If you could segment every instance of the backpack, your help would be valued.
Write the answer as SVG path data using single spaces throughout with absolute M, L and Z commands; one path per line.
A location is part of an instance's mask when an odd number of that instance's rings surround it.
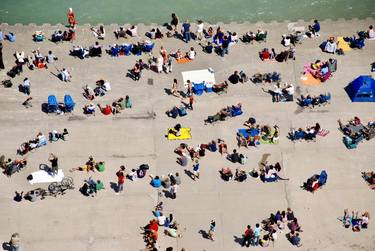
M 11 80 L 5 80 L 1 83 L 3 84 L 5 88 L 9 88 L 12 87 L 13 83 L 12 84 Z

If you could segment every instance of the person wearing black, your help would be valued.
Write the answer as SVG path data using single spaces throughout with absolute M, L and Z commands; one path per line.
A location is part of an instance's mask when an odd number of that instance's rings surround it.
M 58 172 L 58 160 L 57 156 L 53 155 L 55 154 L 50 153 L 49 160 L 51 163 L 51 173 L 52 171 L 53 175 L 56 175 Z
M 238 72 L 239 71 L 235 71 L 228 79 L 232 84 L 236 84 L 239 83 L 241 78 Z
M 228 54 L 229 46 L 230 41 L 229 40 L 227 36 L 224 36 L 222 43 L 221 50 L 221 55 L 223 58 L 225 54 Z
M 230 161 L 232 161 L 234 163 L 239 163 L 240 161 L 240 159 L 239 154 L 238 154 L 236 149 L 234 149 L 232 154 L 228 156 Z
M 3 46 L 1 42 L 0 44 L 0 70 L 5 69 L 3 61 L 3 55 L 2 50 Z
M 207 42 L 209 43 L 204 47 L 204 51 L 209 54 L 211 54 L 213 50 L 213 47 L 211 42 Z
M 253 230 L 252 230 L 250 225 L 247 225 L 247 227 L 244 234 L 243 239 L 242 246 L 243 248 L 246 244 L 246 247 L 249 247 L 254 234 Z

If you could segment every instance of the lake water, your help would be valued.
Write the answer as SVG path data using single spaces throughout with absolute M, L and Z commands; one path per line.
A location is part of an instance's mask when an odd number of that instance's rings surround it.
M 19 23 L 25 24 L 34 23 L 39 24 L 48 23 L 52 24 L 61 23 L 66 23 L 66 12 L 69 7 L 73 7 L 78 23 L 84 24 L 88 23 L 93 24 L 102 23 L 107 24 L 116 23 L 120 24 L 129 23 L 160 23 L 170 22 L 170 13 L 175 12 L 182 20 L 188 18 L 192 21 L 200 19 L 212 23 L 223 22 L 227 23 L 233 21 L 237 22 L 248 21 L 252 22 L 261 21 L 269 22 L 274 20 L 278 21 L 289 20 L 293 21 L 300 19 L 308 20 L 317 19 L 358 18 L 375 17 L 375 0 L 210 0 L 96 0 L 0 0 L 0 23 L 14 24 Z

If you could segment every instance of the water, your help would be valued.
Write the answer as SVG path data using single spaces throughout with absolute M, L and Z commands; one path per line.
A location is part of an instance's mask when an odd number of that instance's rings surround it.
M 161 24 L 170 21 L 170 13 L 175 12 L 183 20 L 187 18 L 192 21 L 200 19 L 212 23 L 223 22 L 227 23 L 233 21 L 237 22 L 248 21 L 252 22 L 261 21 L 269 22 L 274 20 L 278 21 L 289 20 L 293 21 L 300 19 L 308 20 L 317 19 L 358 18 L 375 17 L 375 0 L 369 0 L 210 0 L 93 0 L 0 0 L 0 23 L 14 24 L 19 23 L 26 24 L 33 23 L 40 24 L 47 23 L 54 24 L 67 22 L 66 11 L 71 6 L 75 12 L 77 21 L 82 24 L 88 23 L 93 24 L 102 23 L 107 24 L 116 23 L 120 24 L 129 23 L 157 23 Z

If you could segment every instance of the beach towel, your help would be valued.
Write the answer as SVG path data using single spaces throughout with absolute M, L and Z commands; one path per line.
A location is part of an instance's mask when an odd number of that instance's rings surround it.
M 177 63 L 179 64 L 183 64 L 187 63 L 191 61 L 189 58 L 185 57 L 184 58 L 176 59 Z
M 239 134 L 245 137 L 246 138 L 248 138 L 250 135 L 250 137 L 254 137 L 259 135 L 259 131 L 257 129 L 253 128 L 251 129 L 238 129 L 238 134 Z
M 321 84 L 321 81 L 320 80 L 315 78 L 309 73 L 306 74 L 302 76 L 301 77 L 301 82 L 306 85 L 317 85 Z
M 325 137 L 329 132 L 329 130 L 325 129 L 322 128 L 322 130 L 321 128 L 317 134 L 320 136 Z
M 168 131 L 168 140 L 183 140 L 190 139 L 192 138 L 191 131 L 190 133 L 191 129 L 189 128 L 182 128 L 180 129 L 181 135 L 178 137 L 173 134 L 174 133 L 169 133 L 169 131 L 174 130 L 173 128 L 169 128 Z
M 338 37 L 337 40 L 338 44 L 337 49 L 341 49 L 345 52 L 353 50 L 351 49 L 349 44 L 345 41 L 344 41 L 343 37 Z
M 51 174 L 44 170 L 41 170 L 31 173 L 32 179 L 33 180 L 29 180 L 29 183 L 33 185 L 33 184 L 42 183 L 48 183 L 57 182 L 61 182 L 64 177 L 64 174 L 62 169 L 58 169 L 58 174 L 53 176 Z
M 205 69 L 203 70 L 198 70 L 182 72 L 183 81 L 185 88 L 186 88 L 188 84 L 187 81 L 189 80 L 193 83 L 200 83 L 204 82 L 207 84 L 212 84 L 212 85 L 216 83 L 213 69 Z

